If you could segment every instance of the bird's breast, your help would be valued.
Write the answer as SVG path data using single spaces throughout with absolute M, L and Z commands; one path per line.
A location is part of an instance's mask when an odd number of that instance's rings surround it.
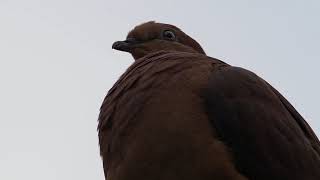
M 122 82 L 118 82 L 117 86 L 109 96 L 107 100 L 108 104 L 104 106 L 113 110 L 110 114 L 107 120 L 111 121 L 110 130 L 102 130 L 100 136 L 100 144 L 107 149 L 102 149 L 102 156 L 108 160 L 110 168 L 118 169 L 112 171 L 115 175 L 109 175 L 121 179 L 127 177 L 137 177 L 144 171 L 144 176 L 152 179 L 160 176 L 159 171 L 164 179 L 173 179 L 183 175 L 187 179 L 202 176 L 203 179 L 210 178 L 214 172 L 211 168 L 220 168 L 224 166 L 221 162 L 225 162 L 228 167 L 229 158 L 223 146 L 215 137 L 214 129 L 208 120 L 207 115 L 203 106 L 203 100 L 201 94 L 208 81 L 209 74 L 215 66 L 213 62 L 208 60 L 203 56 L 196 58 L 192 56 L 188 58 L 183 58 L 175 57 L 152 60 L 148 59 L 149 62 L 142 62 L 133 66 L 129 71 L 130 76 L 123 77 Z M 220 162 L 218 167 L 216 162 Z

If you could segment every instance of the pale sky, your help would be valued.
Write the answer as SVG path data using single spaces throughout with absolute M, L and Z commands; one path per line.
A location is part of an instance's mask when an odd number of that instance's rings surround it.
M 319 82 L 320 44 L 320 1 L 312 0 L 305 1 L 279 0 L 260 1 L 238 0 L 176 1 L 164 0 L 160 1 L 140 0 L 117 1 L 101 0 L 0 0 L 0 125 L 0 180 L 19 180 L 23 179 L 42 180 L 93 180 L 104 179 L 102 165 L 99 153 L 96 127 L 99 108 L 104 97 L 115 81 L 133 61 L 129 54 L 112 50 L 111 46 L 114 41 L 124 39 L 128 31 L 136 25 L 151 20 L 176 25 L 199 42 L 208 55 L 222 60 L 230 64 L 243 67 L 253 71 L 265 79 L 281 92 L 305 118 L 316 132 L 320 136 L 320 111 L 318 107 L 320 87 Z

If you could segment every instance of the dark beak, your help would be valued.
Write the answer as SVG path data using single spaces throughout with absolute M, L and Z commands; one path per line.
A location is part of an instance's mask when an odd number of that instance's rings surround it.
M 132 38 L 129 38 L 124 41 L 117 41 L 113 43 L 112 48 L 113 49 L 115 49 L 121 51 L 127 52 L 131 52 L 132 48 L 133 50 L 134 45 L 136 45 L 138 43 L 137 40 L 136 40 Z

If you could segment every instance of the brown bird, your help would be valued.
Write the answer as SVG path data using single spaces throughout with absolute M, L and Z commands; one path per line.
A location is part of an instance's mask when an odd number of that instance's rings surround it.
M 320 180 L 320 143 L 314 132 L 303 118 L 285 98 L 262 78 L 247 70 L 229 65 L 219 60 L 206 56 L 205 52 L 197 42 L 179 29 L 172 25 L 153 22 L 148 22 L 134 28 L 127 36 L 127 40 L 115 42 L 112 47 L 117 50 L 131 53 L 135 61 L 109 91 L 101 107 L 98 126 L 100 150 L 106 179 L 111 180 L 223 180 L 231 179 L 236 180 L 250 179 L 259 180 Z

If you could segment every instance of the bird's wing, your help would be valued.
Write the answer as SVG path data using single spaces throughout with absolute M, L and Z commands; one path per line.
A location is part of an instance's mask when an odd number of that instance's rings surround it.
M 208 87 L 205 94 L 205 103 L 209 118 L 221 139 L 230 149 L 234 156 L 234 160 L 238 170 L 250 179 L 320 179 L 320 143 L 313 131 L 306 122 L 286 99 L 277 91 L 262 79 L 253 73 L 247 70 L 237 67 L 227 66 L 213 72 L 210 78 Z

